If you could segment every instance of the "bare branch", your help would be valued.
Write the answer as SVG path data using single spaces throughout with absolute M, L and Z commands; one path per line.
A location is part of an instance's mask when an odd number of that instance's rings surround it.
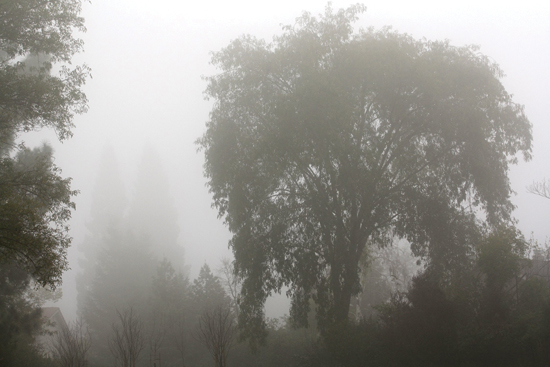
M 214 359 L 216 367 L 226 367 L 228 354 L 234 342 L 237 330 L 235 326 L 234 318 L 230 308 L 219 305 L 213 309 L 204 311 L 199 320 L 198 332 L 196 337 L 208 350 Z
M 176 313 L 170 321 L 170 325 L 172 340 L 181 357 L 182 367 L 185 367 L 185 360 L 187 341 L 187 329 L 185 317 L 185 311 L 181 310 Z
M 534 182 L 529 186 L 527 187 L 527 191 L 530 193 L 538 195 L 545 198 L 550 199 L 550 180 L 544 179 L 540 182 Z
M 62 367 L 88 367 L 88 352 L 91 346 L 91 336 L 87 326 L 86 327 L 82 320 L 78 320 L 70 325 L 64 327 L 54 335 L 51 345 L 53 359 Z
M 155 313 L 153 317 L 153 324 L 149 336 L 149 356 L 151 365 L 156 365 L 156 361 L 160 361 L 160 352 L 164 339 L 166 335 L 166 324 L 164 315 L 162 314 L 159 315 Z
M 115 366 L 130 367 L 135 367 L 139 358 L 140 353 L 142 352 L 145 346 L 145 339 L 143 333 L 143 327 L 142 323 L 137 317 L 132 307 L 131 307 L 120 313 L 117 309 L 117 313 L 119 318 L 119 324 L 113 324 L 112 327 L 113 334 L 111 339 L 109 342 L 109 347 L 115 359 Z
M 231 305 L 232 311 L 237 319 L 238 318 L 239 312 L 239 306 L 242 283 L 242 279 L 235 272 L 234 266 L 232 261 L 227 258 L 223 258 L 221 261 L 221 265 L 217 272 L 220 274 L 220 281 L 222 285 L 231 298 Z

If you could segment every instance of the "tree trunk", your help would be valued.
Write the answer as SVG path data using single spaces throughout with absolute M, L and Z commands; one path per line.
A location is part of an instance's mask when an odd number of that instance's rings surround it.
M 334 300 L 334 318 L 333 322 L 337 324 L 347 322 L 349 318 L 351 299 L 353 295 L 353 290 L 356 285 L 359 259 L 360 255 L 357 251 L 358 247 L 356 244 L 349 246 L 345 255 L 345 265 L 340 267 L 340 271 L 343 272 L 343 284 L 340 285 L 339 282 L 334 282 L 332 287 L 338 287 L 332 289 Z

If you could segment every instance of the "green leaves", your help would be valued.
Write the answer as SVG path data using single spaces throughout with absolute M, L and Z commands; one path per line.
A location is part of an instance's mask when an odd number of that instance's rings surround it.
M 82 40 L 74 37 L 74 31 L 85 32 L 84 19 L 79 16 L 82 5 L 82 0 L 19 0 L 15 1 L 4 0 L 0 2 L 0 50 L 4 51 L 11 59 L 15 56 L 23 56 L 29 54 L 51 54 L 54 62 L 58 60 L 68 62 L 74 54 L 81 51 L 83 46 Z
M 70 243 L 66 225 L 74 208 L 71 198 L 77 192 L 70 190 L 70 179 L 63 179 L 59 174 L 59 170 L 53 163 L 52 149 L 46 145 L 32 150 L 26 148 L 18 152 L 15 159 L 5 158 L 0 159 L 0 215 L 3 219 L 0 231 L 0 262 L 17 263 L 30 273 L 41 285 L 58 285 L 61 281 L 62 272 L 67 269 L 66 251 Z
M 528 160 L 531 147 L 531 126 L 520 105 L 515 104 L 500 82 L 502 71 L 474 47 L 453 47 L 447 42 L 420 41 L 390 29 L 353 31 L 353 23 L 365 8 L 358 5 L 335 12 L 329 7 L 318 19 L 306 13 L 269 44 L 245 35 L 212 57 L 212 63 L 220 68 L 220 73 L 208 78 L 207 96 L 215 101 L 205 135 L 198 141 L 205 153 L 205 174 L 217 208 L 233 234 L 231 245 L 235 255 L 237 269 L 244 280 L 243 300 L 252 314 L 241 317 L 262 317 L 258 311 L 268 295 L 288 285 L 296 315 L 302 319 L 311 297 L 316 300 L 320 317 L 327 323 L 346 320 L 351 296 L 358 291 L 358 262 L 368 242 L 374 244 L 388 228 L 394 228 L 401 237 L 409 239 L 417 253 L 442 268 L 453 266 L 468 257 L 477 235 L 475 214 L 483 212 L 490 226 L 496 227 L 511 220 L 510 184 L 507 177 L 509 165 L 521 151 Z

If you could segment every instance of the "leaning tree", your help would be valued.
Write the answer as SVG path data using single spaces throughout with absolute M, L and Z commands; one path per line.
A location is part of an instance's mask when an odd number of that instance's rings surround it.
M 239 320 L 248 336 L 263 335 L 263 304 L 269 295 L 286 287 L 292 300 L 291 315 L 298 324 L 305 322 L 311 298 L 316 302 L 318 319 L 324 327 L 347 321 L 352 296 L 360 291 L 358 259 L 372 246 L 380 245 L 390 235 L 408 239 L 415 253 L 435 264 L 450 263 L 467 254 L 458 245 L 469 240 L 476 217 L 482 216 L 491 227 L 511 220 L 509 165 L 517 160 L 518 152 L 529 160 L 531 145 L 531 126 L 521 105 L 515 104 L 501 83 L 503 73 L 495 63 L 472 46 L 455 47 L 446 42 L 418 40 L 390 29 L 354 31 L 352 24 L 366 7 L 357 5 L 334 12 L 329 5 L 324 15 L 317 18 L 306 13 L 269 43 L 251 36 L 240 37 L 212 56 L 212 62 L 221 72 L 208 78 L 206 96 L 214 101 L 206 132 L 198 142 L 205 154 L 205 172 L 214 203 L 233 235 L 230 244 L 235 256 L 235 271 L 243 280 Z

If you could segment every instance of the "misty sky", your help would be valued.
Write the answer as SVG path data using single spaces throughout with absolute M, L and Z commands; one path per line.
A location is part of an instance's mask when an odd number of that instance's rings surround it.
M 322 12 L 326 3 L 319 1 L 193 1 L 193 5 L 175 0 L 138 1 L 134 0 L 95 0 L 85 4 L 83 12 L 88 30 L 83 36 L 86 51 L 73 59 L 73 64 L 87 63 L 91 68 L 93 77 L 85 87 L 90 107 L 89 113 L 75 118 L 74 137 L 60 145 L 52 132 L 43 131 L 24 137 L 31 146 L 47 140 L 55 147 L 56 164 L 63 169 L 63 175 L 73 178 L 73 188 L 81 191 L 76 199 L 77 209 L 71 222 L 73 242 L 69 255 L 72 270 L 65 274 L 63 290 L 65 296 L 60 306 L 67 319 L 73 318 L 76 309 L 74 276 L 77 270 L 78 244 L 83 241 L 90 212 L 90 201 L 101 155 L 106 144 L 111 144 L 115 150 L 123 179 L 131 197 L 138 164 L 146 145 L 154 146 L 159 153 L 171 185 L 170 189 L 179 213 L 180 241 L 185 248 L 187 264 L 191 264 L 191 278 L 195 277 L 205 260 L 215 269 L 221 257 L 232 255 L 227 247 L 229 235 L 211 204 L 202 173 L 203 159 L 194 142 L 204 131 L 211 103 L 202 98 L 206 84 L 200 77 L 217 72 L 209 63 L 209 52 L 218 50 L 240 35 L 246 33 L 268 39 L 280 32 L 281 24 L 290 24 L 305 10 L 315 14 Z M 547 110 L 550 97 L 550 3 L 541 1 L 460 1 L 455 3 L 428 1 L 369 1 L 357 25 L 362 27 L 391 25 L 396 30 L 432 40 L 449 39 L 452 45 L 476 44 L 481 46 L 481 52 L 496 60 L 507 75 L 503 82 L 515 101 L 525 105 L 526 113 L 533 125 L 534 145 L 532 161 L 513 168 L 511 176 L 520 228 L 528 238 L 531 232 L 541 241 L 550 235 L 550 201 L 527 193 L 525 187 L 534 181 L 550 177 L 550 124 Z M 355 1 L 332 1 L 335 9 L 346 7 Z

